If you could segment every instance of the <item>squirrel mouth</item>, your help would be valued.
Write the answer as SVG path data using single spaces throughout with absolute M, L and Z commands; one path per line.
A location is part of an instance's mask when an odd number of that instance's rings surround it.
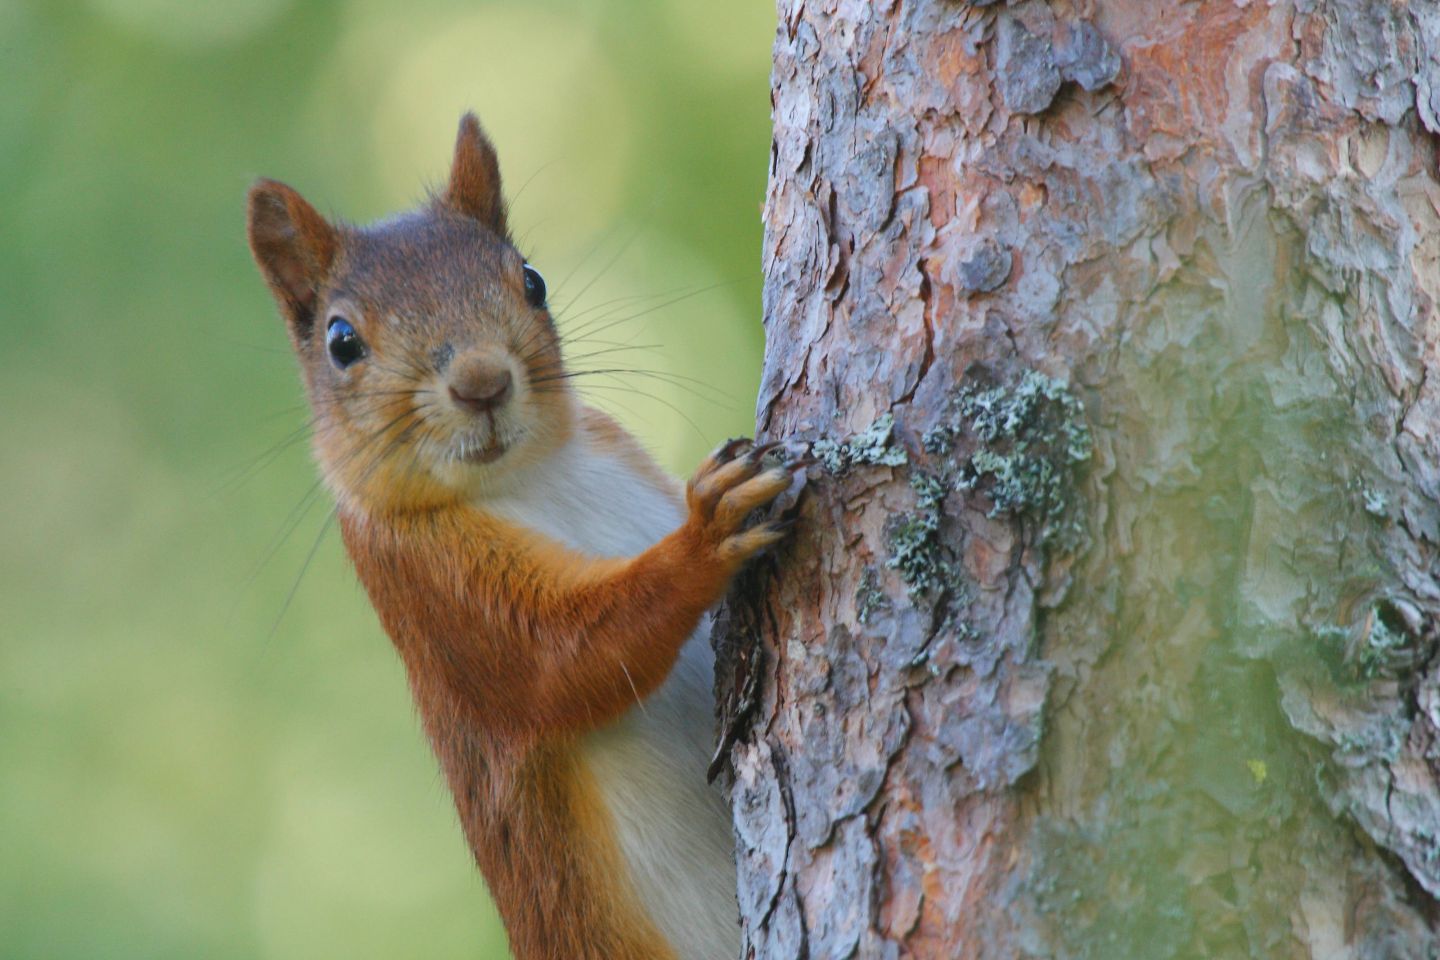
M 507 450 L 506 445 L 498 441 L 483 445 L 473 445 L 467 442 L 462 443 L 455 454 L 455 459 L 468 464 L 479 465 L 489 464 L 499 459 Z

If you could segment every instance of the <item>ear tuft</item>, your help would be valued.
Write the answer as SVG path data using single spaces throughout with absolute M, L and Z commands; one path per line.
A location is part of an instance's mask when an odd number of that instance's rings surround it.
M 312 323 L 320 290 L 334 261 L 339 246 L 337 232 L 308 202 L 290 187 L 277 181 L 261 179 L 249 190 L 247 232 L 251 251 L 275 298 L 290 325 L 292 336 L 297 342 L 305 336 Z
M 480 222 L 502 237 L 506 231 L 506 213 L 501 188 L 501 179 L 497 154 L 474 113 L 469 111 L 461 119 L 448 185 L 442 198 L 445 205 Z

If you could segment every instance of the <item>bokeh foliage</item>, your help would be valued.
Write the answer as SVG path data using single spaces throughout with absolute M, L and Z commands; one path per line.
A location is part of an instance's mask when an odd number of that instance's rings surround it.
M 759 217 L 768 153 L 767 75 L 774 8 L 768 0 L 712 5 L 679 0 L 461 2 L 457 0 L 254 0 L 213 4 L 171 0 L 0 0 L 0 385 L 6 409 L 0 428 L 0 758 L 0 958 L 503 958 L 505 945 L 412 712 L 400 667 L 345 563 L 306 453 L 303 399 L 280 326 L 243 243 L 243 192 L 259 174 L 288 180 L 324 210 L 363 222 L 411 204 L 442 176 L 459 113 L 474 106 L 498 143 L 523 247 L 549 279 L 564 324 L 610 314 L 606 339 L 647 347 L 585 362 L 648 371 L 589 379 L 591 398 L 620 416 L 678 473 L 721 437 L 748 431 L 759 364 Z

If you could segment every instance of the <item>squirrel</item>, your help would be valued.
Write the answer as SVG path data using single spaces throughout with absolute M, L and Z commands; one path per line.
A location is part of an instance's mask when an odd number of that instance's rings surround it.
M 284 319 L 313 413 L 315 455 L 336 507 L 345 549 L 383 627 L 399 652 L 425 732 L 453 795 L 463 832 L 497 905 L 517 960 L 721 960 L 739 951 L 732 827 L 724 802 L 705 782 L 713 715 L 713 659 L 703 618 L 744 563 L 785 536 L 786 521 L 746 519 L 790 487 L 794 474 L 808 462 L 742 439 L 721 444 L 682 490 L 617 422 L 581 402 L 571 387 L 543 278 L 509 236 L 497 153 L 472 112 L 461 120 L 447 185 L 420 208 L 364 228 L 328 221 L 290 186 L 263 178 L 249 190 L 247 231 L 251 251 Z

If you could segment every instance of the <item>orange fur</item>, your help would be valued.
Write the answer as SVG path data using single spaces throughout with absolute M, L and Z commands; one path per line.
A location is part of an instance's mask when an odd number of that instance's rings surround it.
M 634 898 L 619 864 L 606 815 L 598 808 L 576 755 L 578 737 L 617 718 L 664 680 L 685 640 L 744 559 L 779 536 L 768 527 L 737 531 L 744 515 L 789 485 L 788 472 L 759 469 L 758 462 L 711 460 L 688 490 L 690 518 L 683 527 L 638 557 L 623 560 L 587 558 L 466 505 L 365 515 L 342 509 L 341 530 L 357 572 L 405 664 L 426 729 L 455 796 L 463 826 L 521 958 L 665 958 L 672 955 Z
M 445 689 L 484 712 L 484 723 L 523 742 L 586 731 L 611 721 L 660 684 L 701 615 L 719 596 L 744 555 L 721 525 L 696 517 L 647 552 L 630 559 L 597 559 L 578 554 L 466 505 L 420 511 L 362 516 L 345 509 L 340 515 L 347 547 L 385 627 L 410 664 L 444 681 Z

